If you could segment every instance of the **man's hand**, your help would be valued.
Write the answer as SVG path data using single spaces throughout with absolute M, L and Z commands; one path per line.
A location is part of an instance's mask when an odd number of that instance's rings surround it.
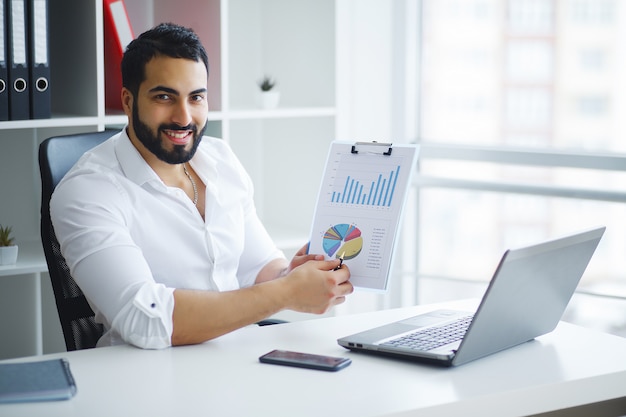
M 344 302 L 346 296 L 352 293 L 354 289 L 349 281 L 350 275 L 349 268 L 344 264 L 340 269 L 334 270 L 340 263 L 339 259 L 329 261 L 319 260 L 310 260 L 295 268 L 285 276 L 280 278 L 288 288 L 288 298 L 286 307 L 295 311 L 319 314 L 324 313 L 333 306 Z
M 345 264 L 336 270 L 340 263 L 340 259 L 328 260 L 316 260 L 317 256 L 302 254 L 294 256 L 294 263 L 302 262 L 285 275 L 276 278 L 279 270 L 287 270 L 285 259 L 278 259 L 271 262 L 263 270 L 268 280 L 257 279 L 257 285 L 236 290 L 223 292 L 179 289 L 174 291 L 173 331 L 171 340 L 173 345 L 201 343 L 263 319 L 286 309 L 302 312 L 318 314 L 324 313 L 333 306 L 344 302 L 347 295 L 353 292 L 353 285 L 349 282 L 350 272 Z
M 288 267 L 285 271 L 285 275 L 287 274 L 297 267 L 311 260 L 324 260 L 324 256 L 319 254 L 307 254 L 309 245 L 308 243 L 298 250 L 290 262 Z

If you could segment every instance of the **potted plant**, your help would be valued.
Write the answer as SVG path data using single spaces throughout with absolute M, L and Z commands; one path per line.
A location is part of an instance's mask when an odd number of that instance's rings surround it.
M 14 242 L 14 238 L 12 235 L 12 228 L 9 226 L 5 227 L 0 224 L 0 265 L 10 265 L 15 264 L 17 260 L 18 250 L 18 246 Z
M 276 84 L 276 80 L 271 77 L 266 75 L 262 79 L 258 81 L 258 85 L 261 91 L 260 94 L 260 106 L 265 109 L 272 109 L 277 107 L 280 99 L 280 92 L 275 89 Z

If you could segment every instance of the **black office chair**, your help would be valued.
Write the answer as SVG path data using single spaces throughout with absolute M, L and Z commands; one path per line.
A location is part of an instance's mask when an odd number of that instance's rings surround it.
M 55 235 L 49 212 L 49 201 L 55 187 L 67 172 L 86 151 L 94 147 L 113 135 L 116 131 L 104 131 L 52 137 L 43 141 L 39 149 L 39 161 L 42 185 L 41 214 L 41 238 L 48 267 L 67 350 L 70 351 L 95 347 L 96 343 L 103 333 L 103 326 L 95 322 L 95 315 L 81 290 L 71 276 L 65 260 L 60 251 L 60 246 Z M 269 318 L 256 323 L 261 326 L 285 323 L 284 320 Z
M 114 131 L 93 132 L 52 137 L 43 141 L 39 148 L 39 162 L 42 186 L 41 213 L 41 239 L 52 285 L 58 312 L 67 350 L 70 351 L 95 347 L 98 340 L 103 335 L 103 326 L 95 322 L 95 315 L 82 292 L 70 274 L 69 269 L 62 254 L 50 219 L 49 204 L 50 198 L 57 184 L 80 157 L 88 150 L 94 147 L 113 135 Z

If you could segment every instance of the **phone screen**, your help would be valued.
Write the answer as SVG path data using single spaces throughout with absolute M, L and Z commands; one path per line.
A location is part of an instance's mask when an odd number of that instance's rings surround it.
M 274 364 L 299 367 L 330 371 L 337 371 L 344 368 L 350 364 L 351 360 L 348 358 L 320 355 L 298 352 L 282 350 L 274 350 L 259 357 L 260 362 Z

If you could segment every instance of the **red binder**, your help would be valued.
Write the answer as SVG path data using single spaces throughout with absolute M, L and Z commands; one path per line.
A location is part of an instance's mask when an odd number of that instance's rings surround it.
M 135 38 L 132 29 L 125 5 L 123 0 L 103 0 L 104 13 L 104 50 L 105 72 L 105 106 L 107 110 L 117 111 L 122 110 L 120 94 L 122 86 L 121 73 L 120 67 L 123 54 L 127 45 Z

